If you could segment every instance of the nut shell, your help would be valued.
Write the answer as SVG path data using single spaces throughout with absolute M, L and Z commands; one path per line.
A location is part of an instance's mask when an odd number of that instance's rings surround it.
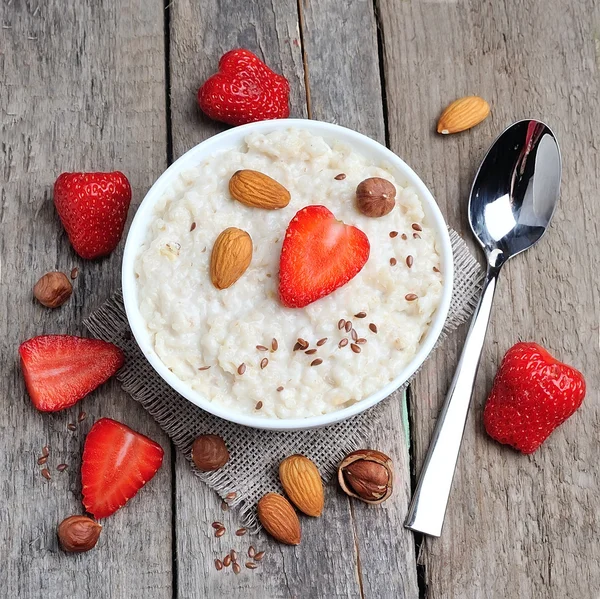
M 261 172 L 247 169 L 237 171 L 231 178 L 229 182 L 229 190 L 232 197 L 246 206 L 273 210 L 283 208 L 289 204 L 291 197 L 289 191 L 274 179 Z
M 266 531 L 278 541 L 285 544 L 292 545 L 298 545 L 301 540 L 301 531 L 299 519 L 291 504 L 281 495 L 275 493 L 268 493 L 259 500 L 257 508 L 259 520 Z
M 393 489 L 393 465 L 391 459 L 380 451 L 365 449 L 350 453 L 341 463 L 338 468 L 338 480 L 341 487 L 346 494 L 371 504 L 380 504 L 391 496 Z
M 192 446 L 192 450 L 191 454 L 192 460 L 198 469 L 205 472 L 217 470 L 223 467 L 229 460 L 229 452 L 224 441 L 220 436 L 211 434 L 203 435 L 196 438 Z
M 40 278 L 34 286 L 33 293 L 36 299 L 44 306 L 50 308 L 56 308 L 64 304 L 71 296 L 73 288 L 71 283 L 64 273 L 54 271 L 47 273 Z
M 97 543 L 102 527 L 102 526 L 92 519 L 82 515 L 73 515 L 63 520 L 59 525 L 57 531 L 60 544 L 63 550 L 67 552 L 83 552 L 91 550 Z
M 210 272 L 211 281 L 216 288 L 221 290 L 230 287 L 244 274 L 251 262 L 253 250 L 251 236 L 246 232 L 233 226 L 222 232 L 216 239 L 211 255 Z
M 437 126 L 437 132 L 441 134 L 449 134 L 461 132 L 471 128 L 482 122 L 490 114 L 490 107 L 487 101 L 478 96 L 467 96 L 456 100 L 449 105 L 443 112 L 440 117 Z
M 317 467 L 312 461 L 304 456 L 297 454 L 284 459 L 279 466 L 279 477 L 284 490 L 291 502 L 301 511 L 308 516 L 317 517 L 322 513 L 324 502 L 323 484 Z
M 357 206 L 360 212 L 366 216 L 376 218 L 384 216 L 390 213 L 395 205 L 396 188 L 392 183 L 382 178 L 374 177 L 363 180 L 358 186 L 356 192 Z

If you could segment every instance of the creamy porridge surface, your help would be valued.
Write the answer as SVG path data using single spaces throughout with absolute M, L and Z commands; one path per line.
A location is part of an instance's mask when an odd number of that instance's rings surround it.
M 385 165 L 376 165 L 344 144 L 330 144 L 304 130 L 292 129 L 265 134 L 248 134 L 244 146 L 217 154 L 183 173 L 157 204 L 154 217 L 135 263 L 140 308 L 158 357 L 179 378 L 213 402 L 233 411 L 271 418 L 309 417 L 335 411 L 361 400 L 385 386 L 411 361 L 427 331 L 442 296 L 442 281 L 435 232 L 426 219 L 416 190 L 395 179 Z M 283 308 L 278 299 L 278 270 L 281 246 L 288 224 L 297 211 L 310 204 L 325 204 L 340 220 L 358 227 L 369 237 L 371 249 L 367 263 L 354 279 L 328 296 L 300 309 Z M 212 285 L 208 271 L 213 242 L 224 229 L 234 226 L 247 231 L 253 240 L 253 260 L 244 275 L 228 289 L 218 290 Z M 288 207 L 273 211 L 247 207 L 232 199 L 227 188 L 230 177 L 239 169 L 253 169 L 271 176 L 287 188 L 292 197 Z M 397 188 L 396 205 L 391 213 L 381 218 L 368 218 L 356 210 L 355 187 L 367 177 L 381 177 L 390 180 Z M 366 339 L 359 354 L 351 350 L 352 334 L 338 328 L 339 319 L 350 320 L 359 338 Z M 316 352 L 292 351 L 298 338 L 308 341 Z M 406 294 L 417 294 L 418 300 L 407 301 Z M 338 347 L 342 338 L 350 341 L 345 347 Z M 407 267 L 407 257 L 412 256 L 412 268 Z M 259 367 L 264 358 L 269 360 L 265 368 Z M 334 179 L 340 173 L 347 175 L 343 180 Z M 317 357 L 324 362 L 310 366 Z M 365 311 L 366 318 L 354 317 Z M 271 350 L 275 338 L 277 351 Z

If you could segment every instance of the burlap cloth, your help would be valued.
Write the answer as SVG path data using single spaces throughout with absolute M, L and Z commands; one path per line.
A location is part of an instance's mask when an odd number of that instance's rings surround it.
M 94 336 L 114 343 L 123 349 L 128 360 L 118 376 L 124 390 L 143 406 L 170 437 L 177 448 L 191 461 L 191 444 L 197 436 L 204 433 L 214 433 L 224 438 L 230 451 L 230 460 L 224 468 L 214 473 L 202 473 L 194 469 L 197 476 L 224 498 L 235 491 L 235 497 L 227 502 L 230 506 L 237 507 L 246 526 L 252 530 L 258 527 L 255 509 L 257 501 L 267 492 L 280 490 L 277 472 L 279 462 L 285 457 L 295 453 L 305 454 L 317 464 L 324 480 L 330 479 L 345 454 L 364 445 L 372 432 L 385 415 L 393 401 L 402 401 L 402 388 L 371 409 L 346 421 L 326 428 L 294 432 L 274 432 L 253 429 L 225 421 L 202 410 L 172 390 L 151 367 L 139 349 L 129 329 L 122 300 L 122 293 L 118 291 L 85 321 L 85 325 Z M 455 276 L 453 295 L 448 317 L 438 343 L 442 344 L 448 333 L 467 320 L 475 307 L 481 288 L 482 270 L 464 242 L 455 231 L 449 230 L 454 256 Z

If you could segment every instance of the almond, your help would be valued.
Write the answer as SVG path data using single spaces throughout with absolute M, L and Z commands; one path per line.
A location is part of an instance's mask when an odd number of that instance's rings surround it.
M 268 493 L 260 499 L 257 506 L 259 519 L 265 530 L 279 542 L 290 545 L 299 545 L 301 538 L 301 532 L 299 520 L 292 506 L 282 495 L 275 493 Z
M 460 132 L 471 128 L 482 122 L 490 114 L 490 106 L 483 98 L 476 96 L 466 96 L 451 103 L 443 112 L 439 119 L 437 126 L 437 132 L 443 134 L 448 134 Z
M 229 184 L 229 190 L 232 197 L 247 206 L 273 210 L 286 207 L 289 203 L 291 198 L 288 190 L 275 180 L 261 172 L 252 170 L 238 170 L 231 178 Z
M 212 250 L 210 266 L 210 273 L 211 281 L 217 289 L 224 289 L 230 287 L 241 277 L 248 267 L 251 261 L 253 248 L 252 247 L 252 240 L 249 234 L 242 230 L 231 227 L 222 232 L 217 238 Z
M 309 459 L 304 456 L 296 454 L 289 457 L 282 461 L 279 467 L 279 477 L 284 490 L 292 503 L 301 511 L 308 516 L 318 517 L 323 510 L 324 502 L 323 486 L 317 466 Z

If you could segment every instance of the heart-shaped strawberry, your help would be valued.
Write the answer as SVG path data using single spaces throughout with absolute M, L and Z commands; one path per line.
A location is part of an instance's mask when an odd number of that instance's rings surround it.
M 498 442 L 510 445 L 523 453 L 528 454 L 538 449 L 552 431 L 572 415 L 582 403 L 586 390 L 585 382 L 581 373 L 573 368 L 560 362 L 554 358 L 543 348 L 535 343 L 516 343 L 505 355 L 497 374 L 484 411 L 484 422 L 487 433 Z
M 279 293 L 281 301 L 285 306 L 297 308 L 303 307 L 331 293 L 348 282 L 361 270 L 368 259 L 370 251 L 369 241 L 365 233 L 355 227 L 339 221 L 325 206 L 313 205 L 301 209 L 289 223 L 283 243 L 280 260 L 279 285 Z
M 219 61 L 219 71 L 205 82 L 198 91 L 198 102 L 200 107 L 210 118 L 234 125 L 238 125 L 268 119 L 287 118 L 289 114 L 289 84 L 286 78 L 274 72 L 253 53 L 244 49 L 235 49 L 224 54 Z

